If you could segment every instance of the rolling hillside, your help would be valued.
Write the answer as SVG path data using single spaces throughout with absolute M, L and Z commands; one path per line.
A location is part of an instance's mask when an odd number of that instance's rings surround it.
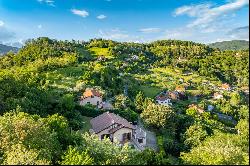
M 214 48 L 218 48 L 223 51 L 224 50 L 240 50 L 249 49 L 249 41 L 241 40 L 233 40 L 231 41 L 227 41 L 217 42 L 209 44 L 210 47 Z

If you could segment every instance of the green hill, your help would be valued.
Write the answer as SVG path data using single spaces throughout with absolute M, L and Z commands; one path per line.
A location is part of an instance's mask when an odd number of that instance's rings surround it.
M 227 41 L 217 42 L 209 44 L 210 47 L 215 48 L 219 48 L 221 50 L 240 50 L 249 49 L 249 41 L 241 40 L 234 40 L 230 41 Z

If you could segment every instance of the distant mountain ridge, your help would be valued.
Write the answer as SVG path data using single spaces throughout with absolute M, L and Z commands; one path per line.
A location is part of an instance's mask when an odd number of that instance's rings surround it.
M 0 45 L 0 55 L 2 55 L 10 51 L 17 52 L 19 48 L 5 45 L 1 44 Z
M 217 42 L 209 44 L 207 45 L 210 47 L 214 48 L 218 48 L 223 51 L 224 50 L 242 50 L 249 49 L 249 41 L 243 40 L 234 40 L 230 41 L 227 41 Z

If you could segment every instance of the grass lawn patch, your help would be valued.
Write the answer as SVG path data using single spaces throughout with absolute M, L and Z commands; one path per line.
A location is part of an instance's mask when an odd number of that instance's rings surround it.
M 108 48 L 100 48 L 96 47 L 93 47 L 89 48 L 89 50 L 90 51 L 92 55 L 97 57 L 102 55 L 107 58 L 109 59 L 114 57 L 112 56 L 111 55 L 110 57 Z
M 157 87 L 149 86 L 141 86 L 140 88 L 144 93 L 146 97 L 154 98 L 156 95 L 162 91 L 163 90 Z

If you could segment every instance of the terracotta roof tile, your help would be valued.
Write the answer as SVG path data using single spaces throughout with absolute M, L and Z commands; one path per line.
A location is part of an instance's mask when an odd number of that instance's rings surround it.
M 85 98 L 93 96 L 101 97 L 101 96 L 100 92 L 96 90 L 92 90 L 88 89 L 89 90 L 85 90 L 85 93 L 84 91 L 83 95 Z

